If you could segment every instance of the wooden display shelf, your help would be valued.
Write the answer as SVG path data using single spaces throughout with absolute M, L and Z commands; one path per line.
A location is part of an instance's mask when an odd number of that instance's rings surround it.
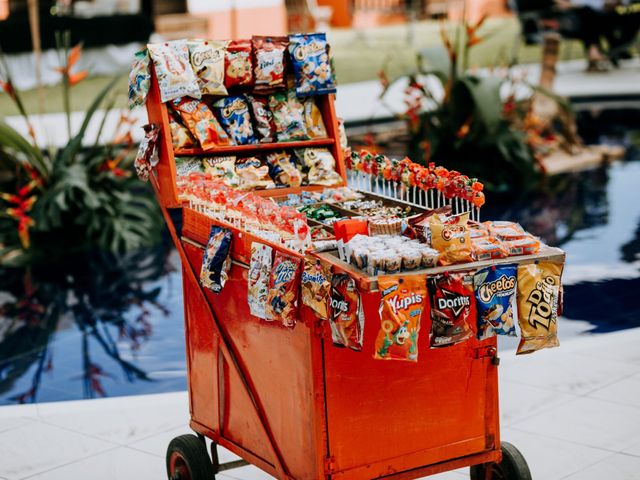
M 289 142 L 263 143 L 240 145 L 221 146 L 205 151 L 200 148 L 180 149 L 174 150 L 175 157 L 194 156 L 240 155 L 245 154 L 258 154 L 267 151 L 301 148 L 312 148 L 333 146 L 336 141 L 332 138 L 322 138 L 310 140 Z

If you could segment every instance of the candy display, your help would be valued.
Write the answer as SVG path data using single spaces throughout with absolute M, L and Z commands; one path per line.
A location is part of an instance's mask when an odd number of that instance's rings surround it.
M 277 140 L 281 142 L 301 140 L 309 139 L 305 123 L 304 114 L 304 106 L 299 102 L 294 102 L 290 101 L 290 97 L 285 91 L 271 95 L 269 98 L 269 108 L 273 116 L 273 121 L 275 128 Z
M 294 69 L 296 84 L 296 93 L 300 96 L 306 96 L 330 93 L 335 93 L 336 89 L 334 82 L 329 57 L 328 46 L 325 33 L 315 33 L 313 34 L 295 34 L 289 36 L 289 50 Z
M 269 282 L 269 289 L 267 297 L 266 314 L 268 320 L 273 321 L 279 321 L 283 326 L 290 327 L 294 327 L 297 319 L 298 301 L 298 291 L 300 276 L 300 259 L 277 251 L 274 259 Z
M 230 250 L 232 237 L 231 231 L 227 229 L 214 225 L 211 228 L 208 242 L 204 252 L 200 275 L 200 281 L 202 285 L 215 293 L 219 293 L 224 286 L 228 278 L 228 274 L 231 264 Z
M 449 265 L 457 263 L 463 263 L 472 261 L 471 254 L 472 249 L 467 223 L 469 218 L 468 214 L 461 214 L 463 215 L 449 216 L 434 215 L 430 217 L 431 245 L 441 253 L 439 261 L 440 265 Z
M 148 51 L 146 49 L 135 53 L 134 60 L 131 71 L 129 75 L 128 98 L 128 105 L 130 109 L 144 105 L 150 86 L 150 81 L 151 77 L 150 70 L 150 59 Z
M 233 145 L 232 141 L 222 127 L 210 109 L 204 102 L 185 97 L 173 101 L 172 106 L 180 116 L 184 124 L 198 141 L 202 149 L 206 151 L 219 146 Z
M 274 141 L 274 137 L 275 127 L 273 123 L 273 116 L 268 106 L 269 102 L 267 97 L 247 96 L 247 99 L 251 107 L 252 118 L 254 123 L 254 132 L 261 143 L 269 143 Z
M 237 145 L 243 145 L 253 143 L 256 141 L 251 120 L 247 99 L 243 96 L 231 96 L 224 97 L 214 103 L 213 106 L 219 120 L 225 130 Z
M 547 262 L 541 262 L 536 264 L 520 265 L 517 272 L 517 293 L 518 315 L 521 332 L 521 338 L 516 354 L 527 354 L 545 348 L 550 348 L 559 346 L 557 335 L 557 325 L 558 313 L 561 308 L 560 304 L 562 264 Z
M 143 181 L 147 182 L 152 169 L 157 165 L 159 160 L 157 150 L 157 146 L 159 131 L 158 126 L 154 124 L 148 124 L 143 127 L 145 131 L 145 135 L 139 146 L 136 157 L 134 161 L 134 167 L 139 178 Z
M 225 52 L 226 42 L 207 40 L 189 40 L 188 45 L 191 64 L 198 80 L 198 84 L 202 95 L 227 95 L 227 90 L 224 85 L 225 67 Z
M 225 56 L 225 77 L 224 81 L 227 88 L 238 87 L 250 87 L 253 83 L 252 45 L 250 39 L 244 40 L 233 40 L 228 43 Z
M 163 103 L 181 98 L 187 96 L 197 99 L 201 99 L 201 94 L 196 75 L 191 67 L 187 42 L 183 40 L 177 40 L 160 44 L 148 44 L 148 50 L 155 67 L 155 71 L 161 95 L 161 100 Z
M 474 276 L 474 285 L 478 319 L 477 332 L 478 338 L 482 340 L 497 335 L 516 336 L 513 312 L 513 303 L 515 302 L 517 271 L 517 265 L 503 265 L 501 266 L 484 268 L 476 272 Z
M 410 206 L 386 205 L 383 200 L 368 199 L 366 200 L 359 200 L 343 202 L 341 206 L 348 210 L 350 210 L 367 216 L 374 217 L 380 216 L 385 217 L 399 217 L 404 218 L 414 213 Z
M 327 133 L 322 116 L 322 114 L 314 99 L 312 98 L 306 98 L 303 102 L 304 121 L 308 136 L 310 139 L 325 138 L 327 137 Z
M 363 343 L 364 321 L 364 316 L 362 308 L 360 295 L 355 282 L 349 275 L 342 273 L 338 273 L 333 276 L 331 283 L 331 311 L 330 322 L 333 344 L 341 345 L 356 350 L 361 350 Z
M 305 149 L 297 149 L 295 152 L 302 165 L 308 169 L 308 183 L 311 185 L 317 185 L 334 186 L 342 183 L 343 179 L 336 171 L 335 159 L 329 150 L 325 148 L 307 148 Z
M 266 155 L 266 159 L 269 166 L 269 173 L 271 177 L 277 184 L 294 187 L 300 186 L 302 183 L 302 175 L 297 168 L 294 160 L 291 155 L 284 151 L 280 152 L 274 152 Z
M 249 157 L 251 158 L 237 159 L 235 165 L 236 173 L 239 178 L 240 182 L 239 188 L 243 190 L 250 190 L 275 188 L 275 184 L 269 175 L 269 168 L 266 163 L 255 157 Z
M 251 315 L 263 319 L 267 319 L 266 310 L 267 300 L 269 289 L 269 284 L 272 261 L 272 248 L 261 243 L 253 242 L 251 245 L 251 256 L 248 274 L 248 293 L 247 298 Z
M 465 273 L 453 273 L 436 275 L 427 279 L 430 297 L 432 327 L 430 342 L 432 348 L 446 347 L 463 341 L 472 336 L 476 323 L 476 309 L 475 305 L 473 275 Z
M 305 258 L 304 268 L 301 278 L 301 293 L 302 303 L 313 310 L 317 317 L 324 320 L 329 320 L 330 300 L 332 281 L 331 266 L 317 259 L 309 258 Z
M 255 36 L 252 39 L 254 59 L 254 92 L 267 93 L 272 93 L 273 91 L 286 88 L 285 73 L 285 52 L 288 42 L 287 37 L 277 37 Z

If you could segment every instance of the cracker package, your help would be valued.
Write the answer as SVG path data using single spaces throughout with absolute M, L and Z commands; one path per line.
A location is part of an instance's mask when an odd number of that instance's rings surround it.
M 334 157 L 328 149 L 324 148 L 308 148 L 306 149 L 300 149 L 295 151 L 296 155 L 306 169 L 308 169 L 307 176 L 309 185 L 315 185 L 334 186 L 343 183 L 343 179 L 336 171 L 336 163 Z
M 329 320 L 329 312 L 331 288 L 331 266 L 317 259 L 309 258 L 305 258 L 305 264 L 301 279 L 301 291 L 302 303 L 314 311 L 318 318 L 325 320 Z
M 299 97 L 331 93 L 336 93 L 336 88 L 330 62 L 328 46 L 325 33 L 315 33 L 313 34 L 295 34 L 289 36 L 289 50 L 294 70 L 296 85 L 296 92 Z
M 273 123 L 273 116 L 268 107 L 268 97 L 263 97 L 251 96 L 247 95 L 247 99 L 250 105 L 253 122 L 254 132 L 260 143 L 270 143 L 274 141 L 275 127 Z
M 214 116 L 213 113 L 205 103 L 200 101 L 186 97 L 172 101 L 172 105 L 174 109 L 180 116 L 183 123 L 197 140 L 204 151 L 210 150 L 218 146 L 224 146 L 233 145 L 232 141 Z
M 204 172 L 222 180 L 227 185 L 231 187 L 239 187 L 241 183 L 241 179 L 236 172 L 236 156 L 222 156 L 220 157 L 211 157 L 203 158 L 202 161 Z
M 561 305 L 561 284 L 562 264 L 546 262 L 542 262 L 519 266 L 517 274 L 517 293 L 518 315 L 521 334 L 521 338 L 516 354 L 527 354 L 545 348 L 550 348 L 559 346 L 557 335 L 557 321 Z
M 187 42 L 183 40 L 178 40 L 159 44 L 148 44 L 148 50 L 155 67 L 155 71 L 161 95 L 161 102 L 166 102 L 187 96 L 197 99 L 201 98 L 200 90 L 196 76 L 190 64 Z
M 213 104 L 214 109 L 221 124 L 229 135 L 237 145 L 251 144 L 256 142 L 247 101 L 244 96 L 228 96 L 220 99 Z
M 477 337 L 482 340 L 496 335 L 516 336 L 513 311 L 513 303 L 515 302 L 517 265 L 502 265 L 485 268 L 477 271 L 474 276 L 474 286 L 478 319 L 477 330 Z
M 266 312 L 267 299 L 269 288 L 269 283 L 272 261 L 272 247 L 260 243 L 254 242 L 251 245 L 251 256 L 248 274 L 248 302 L 251 315 L 264 319 L 267 319 Z
M 269 173 L 271 177 L 277 184 L 293 187 L 301 186 L 302 180 L 302 173 L 297 169 L 296 163 L 291 155 L 284 151 L 266 154 L 266 158 L 269 168 Z
M 227 90 L 224 85 L 225 65 L 225 48 L 226 42 L 206 40 L 190 40 L 188 43 L 191 64 L 197 77 L 200 90 L 202 95 L 227 95 Z
M 188 129 L 181 124 L 175 117 L 174 113 L 170 111 L 169 118 L 169 124 L 173 148 L 176 149 L 193 148 L 197 146 L 197 142 Z
M 378 286 L 381 296 L 380 312 L 381 326 L 376 339 L 374 358 L 388 360 L 418 361 L 418 336 L 423 312 L 428 306 L 427 290 L 425 276 L 417 275 L 405 276 L 407 277 L 389 276 L 378 276 Z
M 146 49 L 139 52 L 135 53 L 134 60 L 131 71 L 129 75 L 128 94 L 128 104 L 130 109 L 145 105 L 147 95 L 150 87 L 150 59 L 148 51 Z
M 331 307 L 330 324 L 333 343 L 337 345 L 341 345 L 358 351 L 362 349 L 364 326 L 364 315 L 359 292 L 357 288 L 355 280 L 348 275 L 343 273 L 337 273 L 333 275 L 331 286 Z
M 288 42 L 288 37 L 283 37 L 252 36 L 252 40 L 254 59 L 254 93 L 271 93 L 277 90 L 286 89 L 285 68 L 285 52 Z
M 269 282 L 269 291 L 267 297 L 266 315 L 268 320 L 281 322 L 285 327 L 294 327 L 297 319 L 298 303 L 298 291 L 300 275 L 300 269 L 301 259 L 278 251 L 275 256 Z
M 501 240 L 491 237 L 477 237 L 471 239 L 472 260 L 479 261 L 509 257 L 509 252 Z
M 250 87 L 253 83 L 252 48 L 251 40 L 246 39 L 244 40 L 233 40 L 227 45 L 225 57 L 225 85 L 227 88 L 236 87 Z
M 288 141 L 305 140 L 309 139 L 304 119 L 304 107 L 300 102 L 292 100 L 286 92 L 274 94 L 269 97 L 269 108 L 272 113 L 277 140 L 281 142 Z
M 431 304 L 431 313 L 432 325 L 430 342 L 431 348 L 446 347 L 463 341 L 471 337 L 476 323 L 476 314 L 473 279 L 472 275 L 464 273 L 454 273 L 450 274 L 442 274 L 427 278 Z
M 200 281 L 203 286 L 211 290 L 215 293 L 219 293 L 226 283 L 231 265 L 230 251 L 232 235 L 230 230 L 215 225 L 211 227 L 208 243 L 204 252 L 200 275 Z
M 460 215 L 448 216 L 434 215 L 430 217 L 429 224 L 431 235 L 431 246 L 441 253 L 439 261 L 439 265 L 449 265 L 459 263 L 472 262 L 472 250 L 469 231 L 467 225 L 469 217 L 468 212 Z
M 327 138 L 327 133 L 322 116 L 321 112 L 316 103 L 314 98 L 308 98 L 303 101 L 304 115 L 304 120 L 307 134 L 310 139 L 323 138 Z
M 245 190 L 264 189 L 275 188 L 275 184 L 269 175 L 269 169 L 268 165 L 256 157 L 248 157 L 250 158 L 237 159 L 235 163 L 236 173 L 239 178 L 240 183 L 239 188 Z

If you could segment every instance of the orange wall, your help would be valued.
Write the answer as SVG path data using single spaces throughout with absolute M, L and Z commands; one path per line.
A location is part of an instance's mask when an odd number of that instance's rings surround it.
M 283 6 L 274 6 L 270 7 L 246 8 L 236 10 L 235 15 L 235 32 L 233 32 L 232 23 L 232 13 L 228 11 L 196 14 L 208 18 L 209 22 L 209 37 L 219 39 L 248 38 L 254 35 L 285 35 L 287 32 L 287 21 L 286 8 Z

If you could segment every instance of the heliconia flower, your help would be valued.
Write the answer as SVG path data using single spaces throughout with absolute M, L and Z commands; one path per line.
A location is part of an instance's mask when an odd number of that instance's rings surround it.
M 0 89 L 1 89 L 6 93 L 13 99 L 15 98 L 15 90 L 12 83 L 10 81 L 6 81 L 0 80 Z
M 75 65 L 78 61 L 81 55 L 82 45 L 78 44 L 71 49 L 67 58 L 66 66 L 62 67 L 56 67 L 53 69 L 60 73 L 67 78 L 70 86 L 74 86 L 88 76 L 88 71 L 81 71 L 76 73 L 72 73 L 71 70 Z
M 388 88 L 388 87 L 390 83 L 387 76 L 386 72 L 382 68 L 378 73 L 378 77 L 383 88 L 384 89 Z

